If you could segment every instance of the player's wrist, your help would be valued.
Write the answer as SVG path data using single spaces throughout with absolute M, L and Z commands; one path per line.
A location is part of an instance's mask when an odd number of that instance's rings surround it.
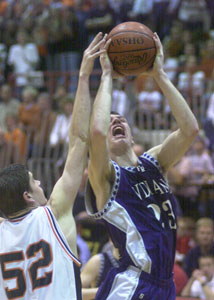
M 168 74 L 167 76 L 166 72 L 162 69 L 158 71 L 153 74 L 153 77 L 157 82 L 161 80 L 167 80 L 168 78 Z
M 110 70 L 104 70 L 102 73 L 102 77 L 101 75 L 102 79 L 105 78 L 111 78 L 112 76 L 112 71 Z

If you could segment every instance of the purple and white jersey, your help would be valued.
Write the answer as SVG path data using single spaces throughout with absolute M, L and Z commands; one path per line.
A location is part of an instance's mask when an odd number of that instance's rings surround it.
M 97 211 L 95 203 L 95 198 L 90 184 L 88 184 L 86 198 L 86 208 L 89 214 L 93 216 L 97 219 L 102 218 L 106 224 L 110 235 L 115 247 L 119 249 L 121 255 L 120 266 L 128 267 L 132 265 L 140 269 L 145 272 L 153 278 L 158 280 L 171 278 L 173 269 L 176 241 L 176 227 L 175 204 L 175 199 L 163 175 L 157 160 L 148 153 L 145 153 L 138 159 L 139 163 L 137 167 L 121 167 L 116 163 L 112 161 L 115 171 L 115 180 L 110 197 L 102 211 Z

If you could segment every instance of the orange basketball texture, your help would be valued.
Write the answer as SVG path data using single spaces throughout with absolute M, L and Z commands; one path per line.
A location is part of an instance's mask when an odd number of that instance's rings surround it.
M 108 50 L 108 54 L 113 66 L 114 70 L 123 75 L 137 75 L 142 73 L 146 71 L 151 68 L 154 62 L 156 54 L 156 48 L 155 43 L 153 39 L 153 32 L 146 26 L 140 23 L 136 22 L 124 22 L 114 27 L 108 35 L 107 39 L 111 38 L 112 40 Z

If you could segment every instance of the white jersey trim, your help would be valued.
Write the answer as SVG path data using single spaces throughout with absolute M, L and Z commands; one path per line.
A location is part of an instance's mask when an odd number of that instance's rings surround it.
M 103 209 L 95 213 L 93 213 L 93 210 L 91 206 L 91 201 L 90 201 L 92 194 L 90 194 L 90 190 L 91 186 L 89 181 L 88 180 L 86 191 L 86 200 L 85 202 L 86 206 L 86 210 L 88 214 L 96 219 L 101 219 L 110 209 L 112 204 L 115 199 L 119 188 L 120 182 L 120 169 L 119 165 L 112 161 L 113 167 L 114 165 L 115 175 L 115 179 L 111 194 L 110 198 L 109 199 L 106 203 Z
M 150 154 L 146 152 L 144 154 L 139 157 L 141 157 L 147 160 L 151 163 L 162 173 L 163 173 L 160 165 L 157 159 L 155 158 Z M 139 163 L 141 163 L 140 160 Z

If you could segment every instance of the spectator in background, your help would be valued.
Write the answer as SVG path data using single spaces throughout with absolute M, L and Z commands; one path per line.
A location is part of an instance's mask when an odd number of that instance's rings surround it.
M 108 0 L 110 7 L 114 12 L 115 25 L 119 24 L 120 23 L 125 22 L 129 20 L 128 16 L 130 9 L 131 11 L 132 5 L 132 0 Z
M 7 0 L 1 0 L 0 5 L 0 14 L 2 17 L 5 13 L 9 3 L 8 2 Z
M 153 1 L 143 0 L 134 0 L 133 3 L 132 9 L 129 11 L 128 16 L 130 21 L 135 21 L 140 22 L 152 29 L 152 17 Z
M 208 107 L 206 113 L 206 119 L 202 121 L 204 122 L 202 124 L 206 135 L 209 140 L 209 147 L 212 152 L 214 149 L 214 86 L 212 81 L 212 91 L 212 92 L 209 98 Z M 212 73 L 212 80 L 214 79 L 214 70 Z
M 192 146 L 190 151 L 182 158 L 178 164 L 171 168 L 169 174 L 172 184 L 174 180 L 174 192 L 180 204 L 184 216 L 197 216 L 198 212 L 200 215 L 199 207 L 202 211 L 201 203 L 198 203 L 200 196 L 199 194 L 202 184 L 206 183 L 206 179 L 208 175 L 214 174 L 214 168 L 213 164 L 212 159 L 208 151 L 204 137 L 199 135 L 195 140 Z
M 35 41 L 37 46 L 39 57 L 39 62 L 38 69 L 42 71 L 46 71 L 47 69 L 47 61 L 48 51 L 47 47 L 48 37 L 48 29 L 45 25 L 45 21 L 42 17 L 41 21 L 38 22 L 33 29 L 33 33 L 32 33 L 34 41 Z
M 4 131 L 0 128 L 0 168 L 3 168 L 10 163 L 10 160 L 8 158 L 7 144 L 5 139 L 5 135 Z
M 190 30 L 194 31 L 194 33 L 197 33 L 197 31 L 201 32 L 205 32 L 209 30 L 210 26 L 210 16 L 208 11 L 207 4 L 205 0 L 181 0 L 181 3 L 179 7 L 178 14 L 178 19 L 183 23 L 184 27 Z
M 191 275 L 194 270 L 199 268 L 199 259 L 201 256 L 208 255 L 214 255 L 214 227 L 213 220 L 208 218 L 200 218 L 196 223 L 196 240 L 197 244 L 194 248 L 190 249 L 185 258 L 184 261 L 183 267 L 189 278 Z
M 210 38 L 211 39 L 206 40 L 200 50 L 201 62 L 201 64 L 205 66 L 204 71 L 207 79 L 208 78 L 209 78 L 213 75 L 211 75 L 214 68 L 214 40 Z
M 90 43 L 91 41 L 94 37 L 99 31 L 106 33 L 110 32 L 110 30 L 114 27 L 115 23 L 115 15 L 108 2 L 108 0 L 92 0 L 92 6 L 88 12 L 87 17 L 84 24 L 87 32 L 88 42 Z M 100 70 L 100 65 L 99 60 L 95 60 L 94 68 L 98 70 Z M 96 83 L 99 79 L 98 75 L 93 75 L 92 79 L 93 80 L 91 81 Z M 93 89 L 95 87 L 91 85 Z
M 3 85 L 1 84 L 5 83 L 5 79 L 7 64 L 7 50 L 6 46 L 2 41 L 2 35 L 0 32 L 0 42 L 1 40 L 0 45 L 0 84 Z
M 177 58 L 178 56 L 182 54 L 184 46 L 184 43 L 182 39 L 183 29 L 182 25 L 179 23 L 175 22 L 172 26 L 168 35 L 166 35 L 163 41 L 164 50 L 166 47 L 168 54 L 168 56 Z
M 68 133 L 71 122 L 72 117 L 73 105 L 74 98 L 70 95 L 67 96 L 61 100 L 60 106 L 61 108 L 61 112 L 56 118 L 54 125 L 50 134 L 50 138 L 49 141 L 50 145 L 53 149 L 57 150 L 55 156 L 56 154 L 57 158 L 61 157 L 62 161 L 61 163 L 63 163 L 63 155 L 67 148 L 68 140 Z
M 185 65 L 189 58 L 194 56 L 195 58 L 196 56 L 196 48 L 194 44 L 192 44 L 194 43 L 189 41 L 184 44 L 184 47 L 182 55 L 180 55 L 178 59 L 179 59 L 179 62 L 180 66 L 185 66 Z
M 208 12 L 210 16 L 211 24 L 210 28 L 214 28 L 214 1 L 212 0 L 205 0 L 207 5 Z
M 29 77 L 31 71 L 34 71 L 36 67 L 39 62 L 39 57 L 37 47 L 34 43 L 29 43 L 27 33 L 24 31 L 19 31 L 17 34 L 17 44 L 11 46 L 9 50 L 8 59 L 8 64 L 12 66 L 16 77 L 17 96 L 20 98 L 23 89 L 28 83 L 28 75 Z
M 19 108 L 19 112 L 18 114 L 20 123 L 25 130 L 29 132 L 34 132 L 38 123 L 38 120 L 40 116 L 41 111 L 36 103 L 36 99 L 38 94 L 37 90 L 32 87 L 29 86 L 25 87 L 22 93 L 22 102 Z
M 179 62 L 178 63 L 178 59 L 179 58 L 170 56 L 170 53 L 168 48 L 166 46 L 165 50 L 165 54 L 164 69 L 171 81 L 175 84 L 176 84 L 177 76 L 177 70 Z
M 56 89 L 53 96 L 52 102 L 52 106 L 55 111 L 58 111 L 59 109 L 60 104 L 62 99 L 66 97 L 67 95 L 67 90 L 65 86 L 63 85 L 57 85 Z
M 69 79 L 69 83 L 68 92 L 75 92 L 77 88 L 78 78 L 78 71 L 80 64 L 80 51 L 82 50 L 79 46 L 79 23 L 74 10 L 71 8 L 63 7 L 60 11 L 60 15 L 59 19 L 60 25 L 60 35 L 58 43 L 59 61 L 59 71 L 64 72 L 77 72 L 77 74 L 71 74 L 71 77 L 66 77 Z M 63 83 L 63 76 L 60 80 L 61 83 Z M 66 78 L 64 75 L 64 81 Z
M 199 258 L 199 269 L 194 270 L 188 282 L 183 290 L 181 295 L 184 296 L 196 297 L 201 299 L 212 300 L 214 299 L 214 256 L 210 255 L 204 255 Z
M 143 123 L 140 127 L 140 128 L 149 129 L 159 128 L 161 120 L 160 116 L 160 112 L 162 101 L 162 95 L 158 89 L 152 77 L 147 77 L 145 81 L 144 90 L 139 93 L 137 97 L 138 101 L 137 106 L 137 117 L 142 119 Z
M 112 110 L 117 112 L 122 115 L 128 119 L 129 119 L 130 106 L 130 102 L 127 95 L 125 91 L 125 79 L 123 78 L 121 79 L 115 79 L 113 83 L 112 100 Z
M 37 119 L 38 122 L 36 126 L 36 130 L 34 138 L 33 156 L 44 157 L 49 150 L 49 146 L 48 148 L 50 134 L 55 122 L 56 118 L 56 114 L 52 109 L 50 97 L 48 93 L 43 92 L 38 96 L 37 100 L 37 104 L 40 110 L 40 114 L 38 120 Z
M 182 265 L 185 256 L 189 250 L 195 246 L 195 236 L 194 238 L 195 230 L 195 222 L 193 218 L 189 217 L 179 217 L 177 223 L 177 233 L 176 252 L 176 259 L 175 257 L 176 262 Z
M 86 21 L 85 22 L 85 26 L 87 29 L 89 42 L 93 39 L 96 34 L 100 31 L 107 33 L 114 27 L 115 23 L 114 17 L 114 13 L 110 6 L 108 2 L 108 0 L 93 0 L 93 4 L 91 8 L 88 13 L 88 17 Z
M 19 127 L 19 123 L 18 116 L 14 114 L 7 114 L 5 121 L 7 127 L 7 131 L 5 133 L 5 139 L 9 147 L 9 144 L 12 148 L 11 152 L 12 150 L 11 156 L 12 154 L 12 161 L 9 163 L 24 163 L 25 158 L 26 154 L 26 134 Z
M 49 7 L 48 13 L 45 19 L 44 23 L 47 29 L 47 38 L 48 36 L 47 43 L 47 48 L 48 52 L 47 59 L 47 70 L 50 71 L 59 71 L 60 69 L 59 53 L 58 44 L 61 38 L 61 34 L 60 27 L 61 24 L 60 9 L 55 8 L 51 7 L 50 9 Z
M 193 102 L 195 97 L 200 97 L 204 94 L 205 82 L 205 75 L 203 71 L 199 69 L 198 68 L 197 61 L 197 57 L 194 55 L 190 55 L 186 60 L 184 68 L 185 68 L 184 71 L 179 74 L 178 79 L 178 88 L 181 93 L 190 101 L 191 97 L 193 97 Z
M 5 118 L 8 113 L 18 114 L 18 108 L 19 110 L 20 103 L 17 99 L 13 98 L 11 94 L 11 87 L 7 84 L 3 84 L 0 89 L 0 127 L 4 132 L 6 129 Z
M 165 37 L 164 36 L 168 34 L 169 32 L 171 17 L 176 9 L 179 3 L 179 0 L 169 1 L 171 0 L 153 0 L 148 2 L 153 2 L 153 9 L 152 13 L 153 15 L 154 31 L 157 32 L 161 40 Z

